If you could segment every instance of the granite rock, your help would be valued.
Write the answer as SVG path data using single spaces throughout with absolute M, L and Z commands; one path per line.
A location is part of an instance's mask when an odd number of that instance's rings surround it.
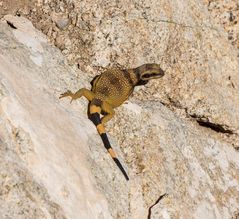
M 239 104 L 238 97 L 238 60 L 223 31 L 219 26 L 214 27 L 203 5 L 195 4 L 191 1 L 180 1 L 172 3 L 150 1 L 146 3 L 140 2 L 110 3 L 106 1 L 107 7 L 103 7 L 94 14 L 95 20 L 88 23 L 92 13 L 82 16 L 79 28 L 91 27 L 87 31 L 95 34 L 87 52 L 92 51 L 92 66 L 108 66 L 112 57 L 115 63 L 127 67 L 136 66 L 143 62 L 160 62 L 167 72 L 161 80 L 151 82 L 148 86 L 137 89 L 132 99 L 117 110 L 115 118 L 107 125 L 110 140 L 119 157 L 129 174 L 130 182 L 125 180 L 105 150 L 93 125 L 86 116 L 87 101 L 82 99 L 69 104 L 69 100 L 58 101 L 59 94 L 67 89 L 76 90 L 82 87 L 89 87 L 89 77 L 93 76 L 92 67 L 83 68 L 92 72 L 88 75 L 74 66 L 70 67 L 59 50 L 49 44 L 45 35 L 35 29 L 27 19 L 21 17 L 5 16 L 0 25 L 0 147 L 1 152 L 0 161 L 3 168 L 0 173 L 1 190 L 0 195 L 1 212 L 4 218 L 14 217 L 25 218 L 68 218 L 73 219 L 84 218 L 166 218 L 231 218 L 237 214 L 239 202 L 238 192 L 239 188 L 238 172 L 239 168 L 239 155 L 231 143 L 220 136 L 212 134 L 216 131 L 226 135 L 238 135 Z M 88 8 L 93 3 L 82 1 Z M 98 18 L 99 24 L 94 26 Z

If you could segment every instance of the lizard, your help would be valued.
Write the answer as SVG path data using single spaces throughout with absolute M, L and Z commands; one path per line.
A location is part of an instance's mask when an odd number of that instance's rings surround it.
M 88 99 L 89 103 L 88 108 L 88 117 L 94 124 L 102 140 L 105 147 L 112 158 L 123 174 L 127 181 L 129 178 L 127 174 L 112 148 L 107 136 L 105 129 L 105 124 L 110 120 L 111 120 L 115 113 L 114 109 L 119 106 L 125 101 L 127 100 L 134 90 L 135 86 L 138 86 L 147 84 L 149 80 L 162 77 L 164 73 L 159 64 L 152 63 L 148 63 L 135 68 L 129 69 L 108 69 L 101 74 L 94 77 L 91 83 L 92 88 L 89 90 L 85 88 L 80 88 L 77 92 L 73 93 L 69 90 L 61 94 L 59 98 L 67 97 L 71 97 L 71 102 L 83 96 Z

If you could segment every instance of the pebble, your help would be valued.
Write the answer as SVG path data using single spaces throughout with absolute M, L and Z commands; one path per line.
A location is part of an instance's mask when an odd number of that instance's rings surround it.
M 70 22 L 68 18 L 60 18 L 55 21 L 55 22 L 58 28 L 61 29 L 65 29 L 68 25 Z

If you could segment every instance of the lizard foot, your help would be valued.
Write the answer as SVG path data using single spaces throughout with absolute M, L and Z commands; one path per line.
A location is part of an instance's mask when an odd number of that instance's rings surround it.
M 61 94 L 59 98 L 60 99 L 65 97 L 69 97 L 68 96 L 72 98 L 70 102 L 71 103 L 75 98 L 76 100 L 75 96 L 76 95 L 69 90 L 65 91 L 67 92 Z

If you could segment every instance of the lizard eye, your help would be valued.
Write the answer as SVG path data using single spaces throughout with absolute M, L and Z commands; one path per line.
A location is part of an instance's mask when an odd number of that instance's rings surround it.
M 141 75 L 141 79 L 144 80 L 148 80 L 156 78 L 159 78 L 163 76 L 164 75 L 164 71 L 161 69 L 154 69 L 156 70 L 151 70 L 147 72 L 145 72 L 145 73 Z
M 143 75 L 143 78 L 150 78 L 156 76 L 158 75 L 155 73 L 153 73 L 149 74 L 151 73 L 147 73 Z

